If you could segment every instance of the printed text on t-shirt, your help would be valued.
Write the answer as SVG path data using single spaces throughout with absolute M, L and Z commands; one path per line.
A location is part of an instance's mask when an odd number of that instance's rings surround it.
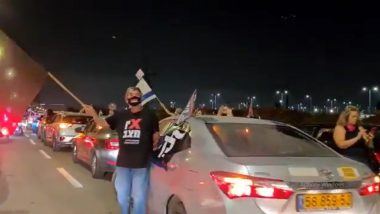
M 133 119 L 126 121 L 124 129 L 124 134 L 123 136 L 124 144 L 138 144 L 140 143 L 141 129 L 140 124 L 142 120 L 143 119 Z

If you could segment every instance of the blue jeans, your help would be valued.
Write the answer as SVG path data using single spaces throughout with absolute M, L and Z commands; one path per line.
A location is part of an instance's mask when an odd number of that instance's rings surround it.
M 116 173 L 115 186 L 117 193 L 117 197 L 121 210 L 121 214 L 129 214 L 130 209 L 133 211 L 130 213 L 137 214 L 146 214 L 147 212 L 148 191 L 149 181 L 149 168 L 134 168 L 116 167 Z M 131 209 L 131 204 L 133 200 L 133 209 Z

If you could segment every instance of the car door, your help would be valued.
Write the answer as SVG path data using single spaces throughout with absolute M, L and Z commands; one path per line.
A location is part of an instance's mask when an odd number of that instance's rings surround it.
M 95 122 L 91 121 L 90 124 L 85 127 L 83 136 L 81 137 L 79 146 L 79 150 L 81 155 L 81 159 L 87 163 L 89 163 L 89 161 L 87 153 L 87 148 L 89 143 L 90 143 L 89 139 L 89 134 L 90 134 L 92 130 L 95 125 Z
M 85 140 L 88 132 L 91 128 L 93 124 L 93 122 L 91 122 L 86 125 L 87 126 L 83 129 L 83 133 L 78 134 L 75 138 L 75 140 L 77 151 L 78 158 L 84 161 L 86 161 L 86 159 Z
M 187 122 L 179 126 L 175 124 L 175 120 L 169 120 L 164 123 L 160 123 L 161 131 L 161 136 L 160 141 L 162 145 L 160 150 L 154 154 L 158 156 L 161 152 L 165 153 L 163 160 L 165 164 L 161 165 L 153 165 L 151 172 L 151 177 L 152 185 L 155 189 L 150 192 L 150 196 L 152 200 L 150 206 L 154 208 L 162 208 L 166 203 L 168 199 L 172 194 L 177 192 L 181 187 L 181 178 L 184 169 L 181 168 L 181 164 L 183 157 L 184 150 L 190 148 L 190 141 L 191 143 L 188 126 Z M 154 210 L 159 213 L 163 210 Z M 171 146 L 174 141 L 175 145 Z
M 97 137 L 98 127 L 95 122 L 94 122 L 88 131 L 84 140 L 84 151 L 86 160 L 90 163 L 92 157 L 92 153 L 93 149 L 97 146 L 98 141 Z
M 51 124 L 48 125 L 46 129 L 46 134 L 45 132 L 46 136 L 44 137 L 46 137 L 46 141 L 50 143 L 54 142 L 53 141 L 53 138 L 57 128 L 59 128 L 59 123 L 61 119 L 61 115 L 57 114 Z

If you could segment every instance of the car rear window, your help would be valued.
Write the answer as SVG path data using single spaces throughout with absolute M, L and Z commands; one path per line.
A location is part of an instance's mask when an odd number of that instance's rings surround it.
M 336 154 L 312 138 L 289 126 L 283 125 L 271 125 L 251 124 L 229 123 L 216 123 L 214 124 L 207 124 L 208 129 L 212 134 L 217 143 L 226 156 L 231 157 L 271 156 L 282 157 L 335 157 Z
M 64 124 L 65 123 L 76 124 L 87 124 L 92 118 L 88 116 L 65 116 L 63 119 Z

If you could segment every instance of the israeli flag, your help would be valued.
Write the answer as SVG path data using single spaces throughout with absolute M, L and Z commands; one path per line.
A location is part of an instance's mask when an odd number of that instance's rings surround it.
M 136 86 L 137 87 L 140 89 L 143 95 L 142 96 L 142 105 L 144 105 L 152 100 L 157 98 L 157 97 L 145 80 L 142 78 L 141 78 Z

